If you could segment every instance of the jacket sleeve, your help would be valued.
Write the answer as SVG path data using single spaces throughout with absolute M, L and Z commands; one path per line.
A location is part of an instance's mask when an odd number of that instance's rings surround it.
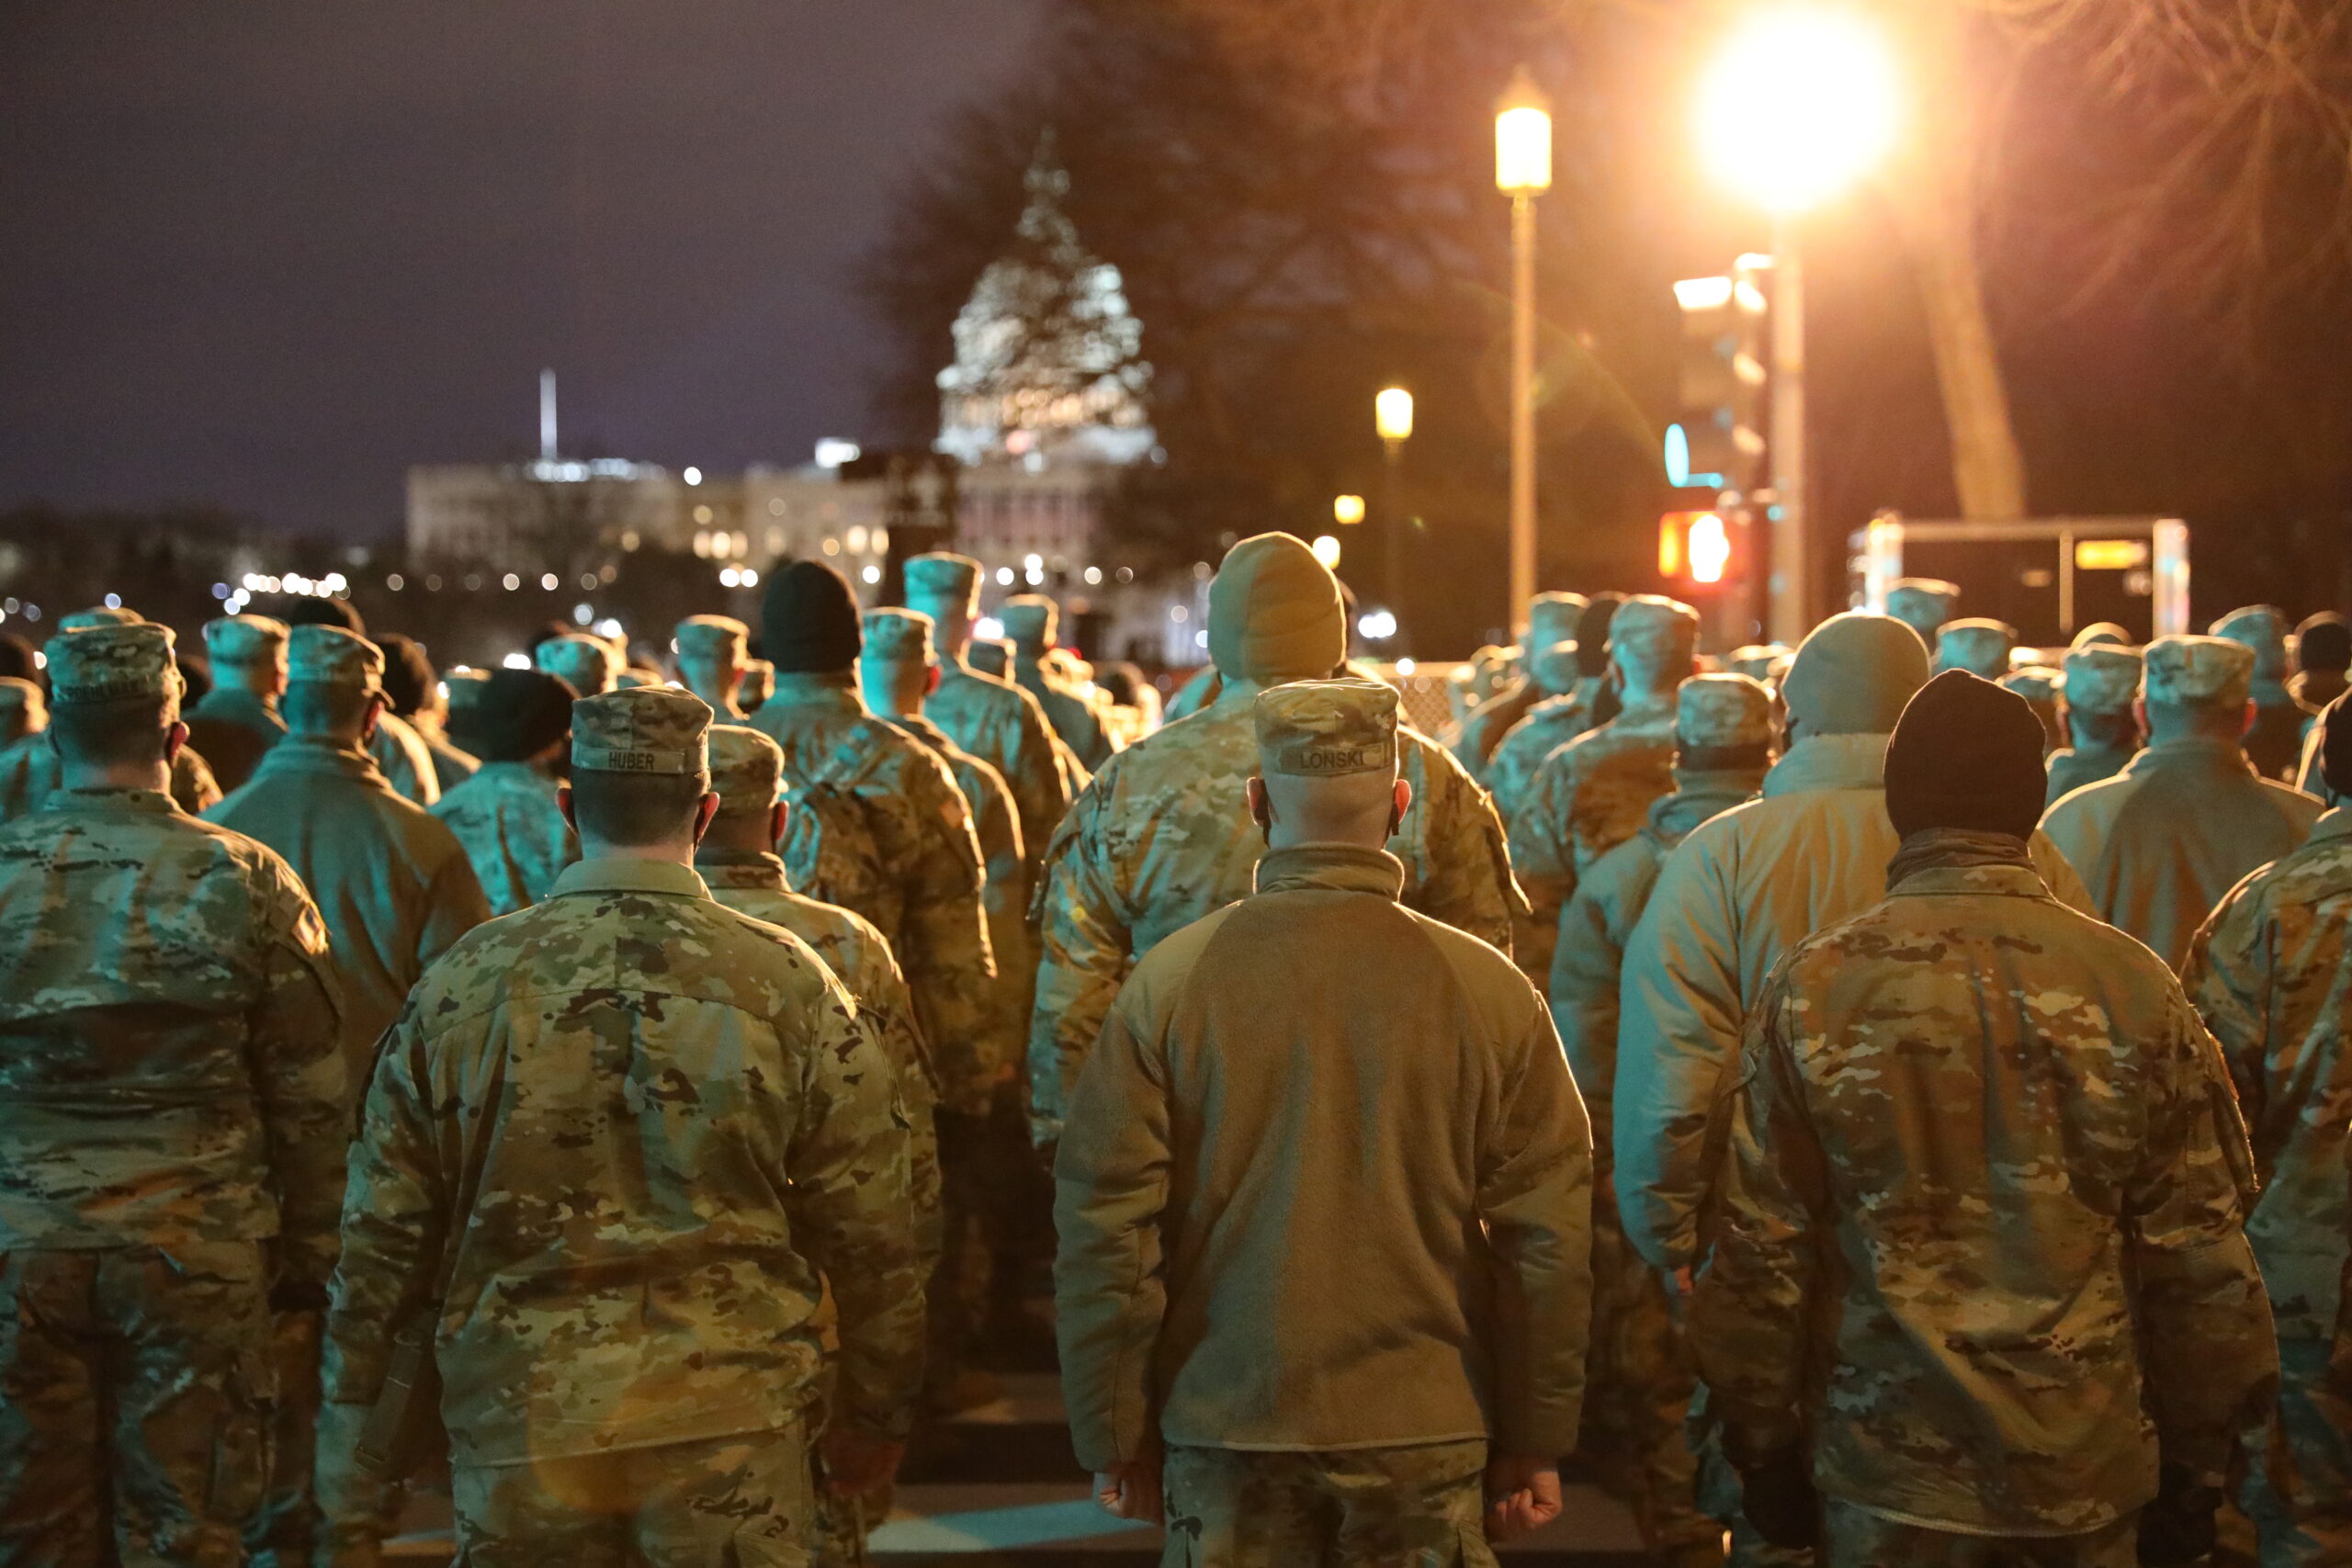
M 886 942 L 876 931 L 862 953 L 853 990 L 880 1047 L 896 1070 L 899 1093 L 909 1124 L 909 1188 L 916 1221 L 916 1233 L 926 1279 L 944 1250 L 943 1184 L 935 1117 L 937 1097 L 927 1050 L 914 1017 L 910 994 Z
M 479 878 L 462 850 L 452 840 L 447 853 L 427 885 L 424 918 L 419 930 L 415 957 L 416 972 L 420 974 L 476 926 L 492 918 Z
M 2258 1125 L 2263 1119 L 2264 1062 L 2268 1044 L 2268 998 L 2273 993 L 2272 955 L 2266 903 L 2256 892 L 2251 876 L 2224 898 L 2194 936 L 2182 976 L 2185 992 L 2219 1044 L 2246 1122 Z
M 1052 833 L 1071 803 L 1071 786 L 1057 759 L 1052 737 L 1041 711 L 1032 699 L 1022 703 L 1006 756 L 1004 773 L 1019 818 L 1025 863 L 1033 872 Z
M 387 1033 L 364 1099 L 358 1135 L 351 1146 L 348 1185 L 343 1194 L 343 1247 L 334 1276 L 327 1329 L 326 1398 L 340 1404 L 372 1404 L 382 1392 L 395 1338 L 418 1311 L 438 1310 L 429 1300 L 440 1271 L 451 1201 L 430 1105 L 431 1089 L 424 1048 L 408 1012 Z
M 1641 853 L 1644 846 L 1622 847 L 1602 859 L 1564 908 L 1550 976 L 1550 1009 L 1570 1066 L 1599 1137 L 1605 1138 L 1612 1126 L 1621 985 L 1624 960 L 1623 913 L 1628 855 Z M 1614 1150 L 1600 1148 L 1595 1155 L 1604 1168 L 1611 1164 Z
M 908 780 L 912 817 L 921 825 L 907 864 L 899 868 L 905 891 L 900 961 L 921 1025 L 934 1052 L 934 1064 L 945 1077 L 981 1070 L 978 1043 L 987 1038 L 996 971 L 981 902 L 982 862 L 969 811 L 944 763 L 925 750 L 914 754 Z M 961 1082 L 942 1082 L 943 1097 L 956 1101 L 966 1089 Z
M 2154 1044 L 2159 1065 L 2141 1163 L 2126 1198 L 2124 1222 L 2149 1406 L 2154 1416 L 2164 1458 L 2219 1484 L 2235 1435 L 2258 1419 L 2277 1390 L 2278 1362 L 2267 1299 L 2242 1225 L 2254 1187 L 2245 1134 L 2217 1049 L 2184 1000 L 2176 995 L 2167 1039 Z
M 1132 941 L 1105 845 L 1097 827 L 1101 803 L 1092 790 L 1081 795 L 1055 833 L 1035 897 L 1040 916 L 1040 962 L 1028 1045 L 1034 1138 L 1042 1145 L 1057 1137 L 1080 1071 L 1108 1016 L 1129 967 Z
M 2036 867 L 2055 897 L 2069 908 L 2096 919 L 2102 918 L 2093 906 L 2090 894 L 2078 870 L 2050 836 L 2037 830 L 2030 843 L 2030 850 Z
M 1418 884 L 1405 900 L 1410 908 L 1482 940 L 1509 955 L 1512 951 L 1514 923 L 1528 911 L 1528 903 L 1514 876 L 1503 829 L 1490 798 L 1444 750 L 1431 744 L 1423 749 L 1424 776 L 1430 798 L 1413 807 L 1421 813 L 1427 858 Z
M 1153 1435 L 1153 1362 L 1167 1304 L 1161 1221 L 1168 1201 L 1170 1170 L 1170 1118 L 1165 1073 L 1148 1025 L 1138 1029 L 1114 1006 L 1077 1080 L 1056 1161 L 1057 1327 L 1063 1387 L 1077 1458 L 1082 1467 L 1098 1472 L 1147 1452 Z
M 319 913 L 290 869 L 277 862 L 267 867 L 269 909 L 263 991 L 249 1018 L 248 1057 L 265 1126 L 280 1210 L 281 1270 L 289 1282 L 323 1287 L 334 1268 L 352 1098 L 340 1049 L 343 1001 L 327 959 L 328 938 Z
M 1525 972 L 1537 976 L 1549 976 L 1562 908 L 1575 891 L 1577 877 L 1573 825 L 1569 810 L 1573 791 L 1573 773 L 1561 749 L 1554 750 L 1535 771 L 1510 827 L 1510 856 L 1531 907 L 1529 951 L 1517 954 Z
M 1666 1271 L 1689 1267 L 1699 1259 L 1698 1221 L 1713 1179 L 1707 1150 L 1709 1122 L 1721 1086 L 1738 1063 L 1743 1020 L 1735 919 L 1738 909 L 1729 871 L 1716 852 L 1712 823 L 1703 825 L 1666 858 L 1648 904 L 1628 943 L 1622 983 L 1612 1149 L 1620 1213 L 1628 1240 L 1646 1261 Z
M 1481 1156 L 1476 1202 L 1500 1271 L 1494 1353 L 1497 1452 L 1555 1457 L 1575 1450 L 1585 1392 L 1592 1292 L 1590 1261 L 1593 1178 L 1590 1123 L 1559 1043 L 1541 1001 L 1531 993 L 1514 1082 L 1508 1088 L 1493 1141 Z
M 1780 1027 L 1785 995 L 1777 984 L 1769 987 L 1750 1023 L 1743 1049 L 1739 1082 L 1724 1109 L 1728 1136 L 1718 1179 L 1713 1244 L 1691 1304 L 1690 1339 L 1734 1458 L 1743 1462 L 1791 1447 L 1804 1436 L 1802 1404 L 1808 1331 L 1816 1279 L 1816 1218 L 1826 1203 L 1825 1164 Z
M 924 1288 L 915 1201 L 910 1190 L 909 1117 L 900 1101 L 896 1068 L 845 995 L 837 993 L 834 1006 L 808 1009 L 799 1114 L 787 1156 L 786 1209 L 793 1231 L 831 1285 L 839 1307 L 839 1382 L 833 1408 L 837 1418 L 888 1438 L 902 1438 L 911 1427 L 923 1371 Z

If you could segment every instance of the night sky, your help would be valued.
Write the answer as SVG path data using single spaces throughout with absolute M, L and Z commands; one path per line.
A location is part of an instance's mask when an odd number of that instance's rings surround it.
M 7 0 L 0 19 L 0 508 L 38 499 L 66 507 L 219 502 L 282 530 L 367 538 L 398 530 L 407 464 L 521 456 L 537 444 L 537 371 L 559 370 L 567 451 L 710 468 L 805 460 L 814 438 L 863 428 L 876 333 L 852 294 L 855 259 L 880 231 L 897 178 L 934 145 L 946 110 L 1016 73 L 1035 41 L 1033 0 L 476 0 L 322 6 L 312 0 Z

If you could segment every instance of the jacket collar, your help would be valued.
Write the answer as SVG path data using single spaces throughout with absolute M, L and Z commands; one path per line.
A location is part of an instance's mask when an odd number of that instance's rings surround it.
M 854 686 L 854 676 L 849 673 L 794 672 L 777 674 L 775 691 L 762 706 L 802 706 L 834 710 L 860 716 L 866 716 L 866 709 Z
M 384 784 L 384 776 L 370 755 L 327 739 L 289 734 L 277 741 L 262 757 L 255 773 L 301 773 L 316 774 L 334 773 L 366 782 Z
M 707 898 L 707 886 L 695 869 L 671 862 L 614 858 L 578 861 L 560 874 L 550 892 L 550 897 L 577 894 L 635 893 Z
M 1255 891 L 1260 894 L 1306 890 L 1337 891 L 1373 894 L 1392 900 L 1400 898 L 1404 886 L 1404 865 L 1385 851 L 1337 843 L 1311 843 L 1268 851 L 1259 862 L 1255 874 Z
M 1755 795 L 1764 773 L 1755 769 L 1688 771 L 1674 769 L 1675 791 L 1652 803 L 1647 818 L 1648 826 L 1659 832 L 1679 836 L 1712 817 Z
M 1963 894 L 2049 897 L 2049 889 L 2031 860 L 2028 841 L 2003 834 L 1952 829 L 1932 829 L 1916 832 L 1905 840 L 1887 869 L 1889 897 L 1905 897 Z
M 1801 791 L 1830 789 L 1883 789 L 1884 779 L 1884 757 L 1890 737 L 1881 732 L 1806 736 L 1797 740 L 1766 774 L 1760 791 L 1768 798 Z
M 58 788 L 49 793 L 45 803 L 49 809 L 100 811 L 127 811 L 154 814 L 176 814 L 180 807 L 167 792 L 108 786 L 94 788 Z
M 2203 737 L 2187 737 L 2149 745 L 2136 754 L 2124 769 L 2126 776 L 2142 777 L 2161 771 L 2203 770 L 2225 774 L 2252 776 L 2255 771 L 2239 742 Z
M 707 886 L 743 889 L 759 889 L 782 892 L 789 890 L 785 865 L 780 857 L 773 852 L 703 850 L 696 853 L 695 869 Z

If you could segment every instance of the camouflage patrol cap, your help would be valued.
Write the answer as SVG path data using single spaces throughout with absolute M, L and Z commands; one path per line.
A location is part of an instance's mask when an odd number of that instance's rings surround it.
M 1572 592 L 1554 591 L 1536 594 L 1529 604 L 1526 647 L 1539 653 L 1557 642 L 1575 640 L 1579 622 L 1589 603 L 1585 596 Z
M 2288 672 L 2288 648 L 2289 624 L 2283 612 L 2270 605 L 2253 605 L 2233 610 L 2211 625 L 2211 635 L 2240 644 L 2254 652 L 2256 678 L 2282 680 Z
M 2248 699 L 2256 666 L 2256 653 L 2240 642 L 2221 637 L 2180 635 L 2158 637 L 2145 649 L 2142 692 L 2148 704 L 2226 708 L 2242 706 Z
M 2143 658 L 2136 650 L 2103 644 L 2075 647 L 2064 659 L 2062 692 L 2068 709 L 2086 714 L 2116 714 L 2129 711 L 2140 690 L 2143 673 Z
M 45 647 L 52 701 L 60 705 L 139 698 L 177 698 L 181 688 L 174 662 L 174 635 L 168 627 L 141 622 L 128 624 L 105 624 L 64 632 L 50 640 Z
M 1960 586 L 1948 581 L 1923 577 L 1905 577 L 1889 585 L 1886 600 L 1888 614 L 1910 623 L 1914 617 L 1905 611 L 1934 615 L 1939 619 L 1948 615 L 1962 595 Z
M 2035 703 L 2054 701 L 2063 680 L 2061 671 L 2046 665 L 2030 663 L 2012 668 L 2008 673 L 2000 677 L 1996 683 Z
M 1578 646 L 1573 638 L 1555 641 L 1539 649 L 1529 662 L 1529 673 L 1538 689 L 1548 694 L 1565 694 L 1572 690 L 1580 673 L 1577 661 Z
M 60 632 L 89 629 L 111 626 L 129 626 L 143 624 L 145 618 L 137 612 L 127 607 L 110 606 L 95 606 L 62 615 L 57 624 Z
M 1024 594 L 1008 598 L 996 613 L 1006 637 L 1020 652 L 1035 657 L 1055 641 L 1058 627 L 1058 607 L 1053 600 L 1043 595 Z
M 1794 650 L 1784 643 L 1742 645 L 1733 649 L 1724 659 L 1730 671 L 1764 682 L 1772 681 L 1774 664 L 1793 656 Z
M 764 705 L 775 690 L 775 668 L 773 662 L 765 660 L 747 659 L 742 662 L 742 672 L 736 694 L 737 705 L 748 714 Z
M 781 797 L 784 759 L 780 746 L 764 733 L 744 725 L 715 724 L 708 728 L 707 739 L 711 788 L 721 796 L 720 813 L 730 815 L 769 811 Z
M 731 657 L 740 661 L 748 655 L 749 628 L 744 623 L 731 617 L 710 615 L 695 615 L 678 624 L 673 632 L 679 657 L 715 659 Z
M 1683 682 L 1677 692 L 1676 742 L 1686 749 L 1741 748 L 1767 745 L 1772 738 L 1773 705 L 1771 694 L 1762 682 L 1740 673 L 1715 673 L 1697 675 Z
M 340 627 L 322 625 L 307 625 L 291 628 L 287 644 L 288 682 L 351 687 L 365 691 L 379 690 L 385 661 L 380 649 L 368 640 Z
M 1254 698 L 1253 716 L 1261 773 L 1294 776 L 1329 777 L 1395 771 L 1398 694 L 1387 685 L 1352 679 L 1296 682 L 1268 687 Z
M 622 671 L 620 655 L 608 641 L 582 634 L 571 633 L 540 642 L 533 654 L 537 669 L 564 679 L 582 696 L 600 694 L 612 688 Z
M 647 667 L 631 665 L 625 668 L 614 678 L 614 689 L 633 689 L 665 684 L 665 679 L 660 671 Z
M 275 662 L 285 655 L 290 631 L 287 624 L 272 617 L 252 615 L 239 615 L 209 620 L 199 630 L 208 655 L 218 663 L 232 665 Z
M 20 716 L 22 728 L 35 728 L 45 723 L 47 704 L 39 683 L 26 678 L 12 676 L 0 676 L 0 715 Z
M 880 663 L 918 664 L 928 666 L 933 660 L 933 617 L 922 612 L 899 608 L 880 608 L 865 613 L 863 656 Z
M 969 604 L 978 598 L 984 569 L 979 561 L 967 557 L 947 552 L 930 552 L 908 558 L 903 567 L 906 595 L 938 601 L 955 601 Z
M 1608 625 L 1608 642 L 1612 650 L 1622 650 L 1635 656 L 1653 656 L 1680 651 L 1685 658 L 1695 645 L 1700 617 L 1691 606 L 1661 595 L 1639 594 L 1628 597 L 1618 605 Z
M 571 758 L 574 770 L 688 776 L 706 773 L 708 767 L 707 735 L 714 716 L 710 705 L 689 693 L 662 687 L 625 689 L 582 699 L 572 705 Z
M 2069 647 L 2076 649 L 2101 644 L 2131 648 L 2134 641 L 2129 631 L 2120 624 L 2109 621 L 2102 621 L 2090 624 L 2075 633 Z
M 1934 663 L 1937 671 L 1959 668 L 1985 680 L 1996 680 L 2010 669 L 2009 656 L 2018 637 L 2014 626 L 1995 619 L 1979 617 L 1949 621 L 1939 629 Z

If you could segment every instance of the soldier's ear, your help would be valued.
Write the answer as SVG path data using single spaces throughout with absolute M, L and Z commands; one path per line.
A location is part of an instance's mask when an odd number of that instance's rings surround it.
M 187 741 L 189 731 L 185 722 L 175 719 L 166 735 L 164 751 L 164 761 L 168 763 L 175 761 Z
M 769 839 L 772 844 L 782 845 L 790 811 L 789 804 L 780 798 L 771 809 Z
M 1272 816 L 1270 801 L 1262 777 L 1252 775 L 1247 779 L 1245 788 L 1249 811 L 1252 821 L 1262 828 L 1271 826 Z
M 380 728 L 380 717 L 389 710 L 389 699 L 380 690 L 371 694 L 363 716 L 360 730 L 360 739 L 363 745 L 371 741 Z
M 556 798 L 560 813 L 569 828 L 577 833 L 577 825 L 575 818 L 573 794 L 570 784 L 559 784 Z
M 935 694 L 941 682 L 943 672 L 942 668 L 934 662 L 928 669 L 924 692 L 926 697 Z
M 718 813 L 721 801 L 720 795 L 714 791 L 706 790 L 699 802 L 693 830 L 693 840 L 698 846 Z

